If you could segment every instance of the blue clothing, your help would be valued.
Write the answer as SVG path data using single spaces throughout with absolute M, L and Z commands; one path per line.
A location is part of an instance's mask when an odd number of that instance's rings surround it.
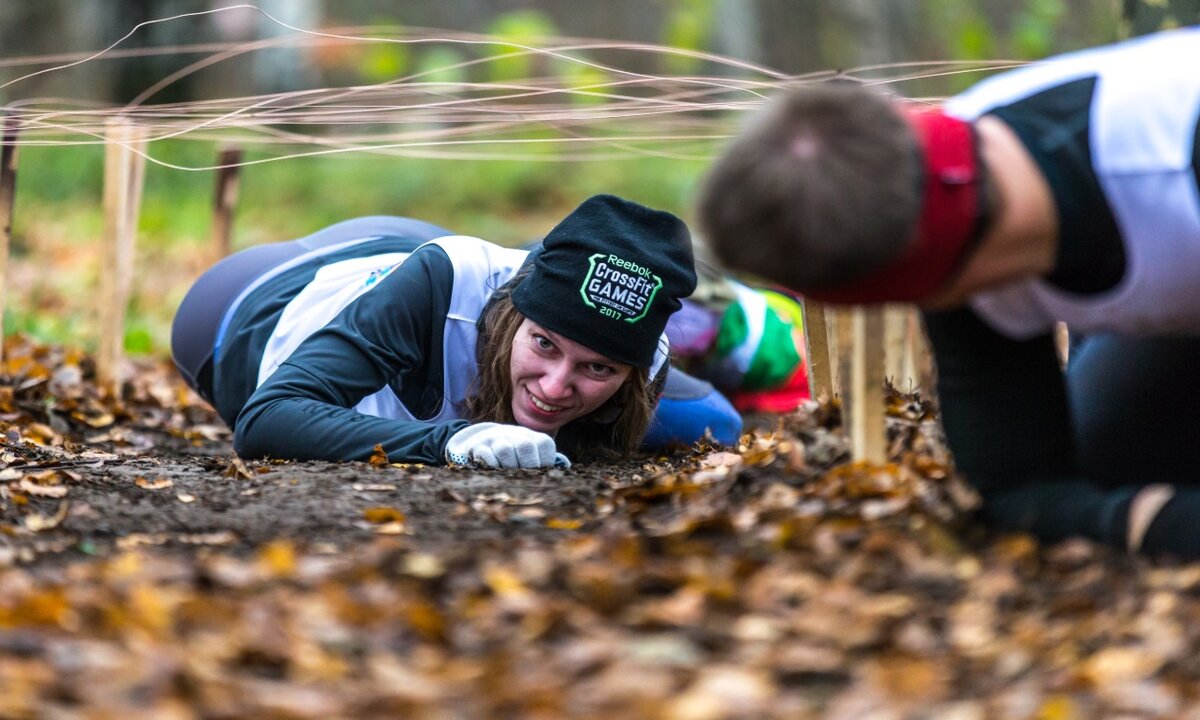
M 709 383 L 686 374 L 674 367 L 668 376 L 653 419 L 642 444 L 647 449 L 689 445 L 709 435 L 720 444 L 736 445 L 741 435 L 743 424 L 741 416 L 729 401 Z

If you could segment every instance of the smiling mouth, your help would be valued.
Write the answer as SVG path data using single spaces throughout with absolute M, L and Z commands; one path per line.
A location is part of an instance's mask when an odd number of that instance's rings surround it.
M 529 392 L 529 396 L 533 405 L 541 411 L 549 413 L 557 412 L 565 408 L 561 406 L 557 406 L 545 403 Z

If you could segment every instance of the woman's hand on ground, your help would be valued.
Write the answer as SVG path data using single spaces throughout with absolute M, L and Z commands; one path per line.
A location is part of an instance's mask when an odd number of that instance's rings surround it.
M 464 465 L 477 465 L 496 468 L 570 467 L 570 461 L 565 455 L 557 452 L 554 439 L 549 435 L 516 425 L 485 422 L 470 425 L 451 436 L 446 446 L 446 455 L 449 462 Z

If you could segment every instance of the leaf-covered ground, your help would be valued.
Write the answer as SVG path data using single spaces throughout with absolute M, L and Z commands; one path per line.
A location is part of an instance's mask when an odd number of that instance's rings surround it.
M 763 418 L 736 450 L 704 447 L 626 462 L 578 464 L 570 470 L 498 472 L 367 463 L 243 462 L 234 458 L 220 422 L 160 364 L 138 364 L 118 399 L 103 398 L 92 383 L 88 357 L 12 339 L 6 351 L 0 409 L 0 718 L 662 718 L 682 720 L 729 718 L 1200 718 L 1200 566 L 1135 560 L 1081 541 L 1042 548 L 1025 536 L 988 537 L 969 521 L 976 497 L 950 474 L 935 422 L 916 398 L 891 397 L 892 466 L 867 469 L 847 464 L 835 407 L 809 408 L 787 418 Z

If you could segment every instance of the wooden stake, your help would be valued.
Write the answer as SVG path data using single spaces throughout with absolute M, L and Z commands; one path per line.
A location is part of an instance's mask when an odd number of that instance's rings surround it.
M 232 250 L 232 229 L 233 211 L 236 206 L 239 186 L 240 164 L 242 157 L 242 150 L 238 148 L 228 147 L 220 150 L 218 154 L 218 167 L 215 184 L 214 197 L 214 216 L 212 230 L 213 245 L 218 259 L 228 256 Z
M 908 319 L 909 307 L 902 305 L 886 305 L 883 311 L 884 324 L 885 378 L 900 392 L 907 392 L 914 381 L 913 377 L 904 365 L 909 352 L 910 340 Z
M 7 293 L 7 273 L 9 260 L 13 212 L 14 207 L 18 153 L 17 140 L 19 129 L 17 117 L 10 115 L 5 120 L 2 145 L 0 149 L 0 376 L 5 376 L 4 367 L 4 348 L 3 343 L 5 335 L 3 321 L 3 314 L 6 307 Z
M 105 161 L 104 192 L 105 223 L 101 262 L 99 299 L 100 309 L 100 335 L 97 356 L 97 379 L 101 387 L 113 394 L 119 393 L 121 379 L 119 370 L 123 355 L 126 314 L 132 285 L 137 225 L 144 181 L 146 128 L 138 127 L 125 118 L 118 117 L 108 120 L 106 131 L 107 140 Z
M 832 323 L 827 319 L 830 329 L 833 376 L 834 394 L 844 396 L 850 383 L 850 356 L 854 344 L 853 329 L 854 309 L 848 306 L 841 305 L 834 308 L 832 313 L 827 313 L 827 318 L 832 317 Z
M 885 412 L 883 391 L 884 353 L 883 341 L 884 327 L 883 309 L 877 306 L 855 308 L 852 321 L 852 346 L 850 368 L 849 408 L 850 436 L 853 460 L 883 465 L 887 460 Z
M 828 330 L 826 326 L 826 312 L 824 304 L 813 300 L 803 299 L 802 308 L 809 387 L 812 398 L 819 401 L 831 400 L 833 396 L 833 380 Z
M 936 368 L 928 338 L 925 332 L 920 312 L 914 308 L 911 312 L 908 319 L 909 324 L 910 346 L 912 368 L 911 372 L 916 382 L 916 386 L 927 400 L 936 398 L 937 386 L 937 377 Z

